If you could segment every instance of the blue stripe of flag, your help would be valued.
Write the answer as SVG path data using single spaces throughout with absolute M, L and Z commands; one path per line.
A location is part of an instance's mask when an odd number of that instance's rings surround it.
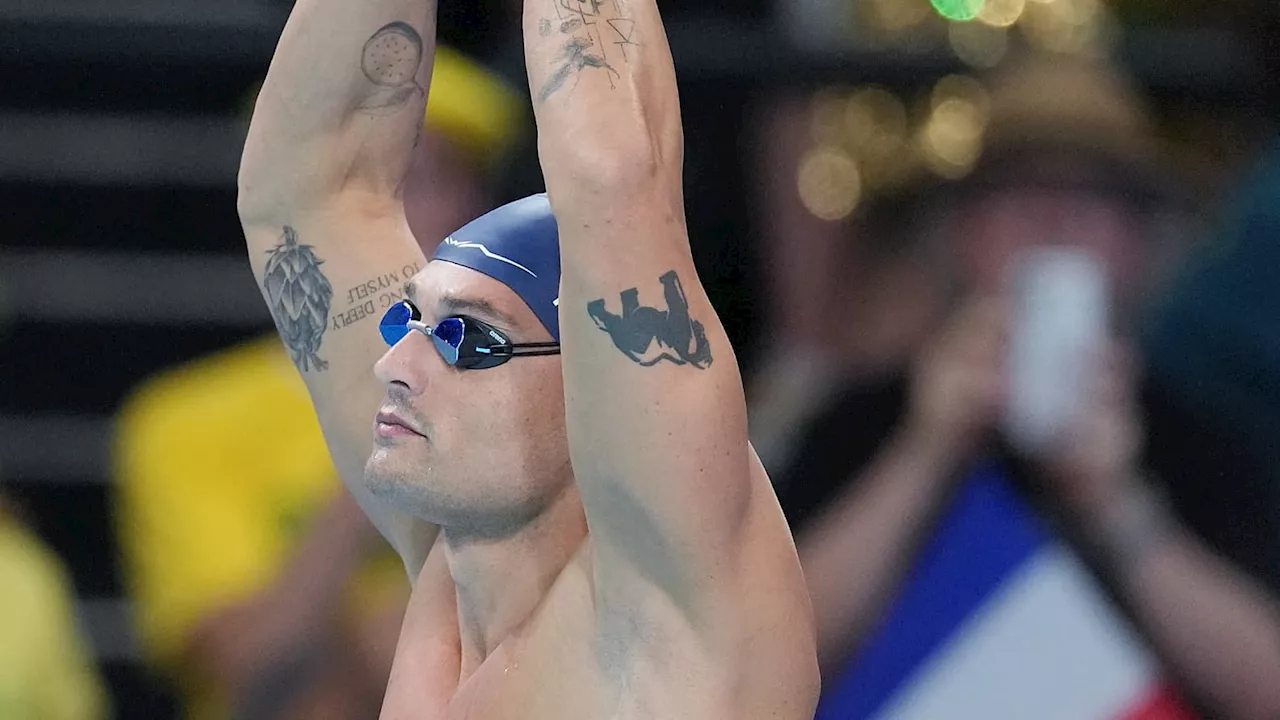
M 998 465 L 990 464 L 977 468 L 966 481 L 940 523 L 936 533 L 920 554 L 899 596 L 882 625 L 869 638 L 841 676 L 825 686 L 815 720 L 860 720 L 870 718 L 886 704 L 935 651 L 947 643 L 965 622 L 1014 571 L 1050 540 L 1046 528 L 1013 490 Z

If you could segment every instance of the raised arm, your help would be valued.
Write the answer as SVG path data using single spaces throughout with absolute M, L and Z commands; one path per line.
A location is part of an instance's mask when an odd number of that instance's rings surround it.
M 683 141 L 673 63 L 654 0 L 526 0 L 524 23 L 529 78 L 538 127 L 540 161 L 560 230 L 562 271 L 560 308 L 568 434 L 573 465 L 592 535 L 601 603 L 630 602 L 639 586 L 658 586 L 691 617 L 723 605 L 726 592 L 737 592 L 743 532 L 764 478 L 748 447 L 745 405 L 738 368 L 727 338 L 694 270 L 686 229 L 681 182 Z
M 297 0 L 258 99 L 241 164 L 238 207 L 247 240 L 251 263 L 282 339 L 307 384 L 337 468 L 361 506 L 400 553 L 412 575 L 420 566 L 435 537 L 434 528 L 380 504 L 363 487 L 363 470 L 372 445 L 372 420 L 383 394 L 371 370 L 383 350 L 376 327 L 381 311 L 397 300 L 409 278 L 425 261 L 406 223 L 399 191 L 420 129 L 434 57 L 435 0 Z

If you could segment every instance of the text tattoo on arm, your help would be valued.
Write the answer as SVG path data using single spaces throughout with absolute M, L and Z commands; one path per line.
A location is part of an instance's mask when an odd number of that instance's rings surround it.
M 588 69 L 604 70 L 613 88 L 615 79 L 621 77 L 614 65 L 618 61 L 630 63 L 629 49 L 641 47 L 636 38 L 635 20 L 630 17 L 626 0 L 549 0 L 554 8 L 554 18 L 548 16 L 539 21 L 539 35 L 550 38 L 557 31 L 562 35 L 570 35 L 553 62 L 555 68 L 538 93 L 538 103 L 544 103 L 573 80 L 575 86 L 582 72 Z
M 610 312 L 604 299 L 594 300 L 587 305 L 587 312 L 599 329 L 609 334 L 616 347 L 637 364 L 648 367 L 666 361 L 679 365 L 688 364 L 700 369 L 709 368 L 713 361 L 704 325 L 690 316 L 688 302 L 677 273 L 673 270 L 659 277 L 667 306 L 666 310 L 640 305 L 638 287 L 622 291 L 620 314 Z
M 424 58 L 424 43 L 418 32 L 409 24 L 397 21 L 387 24 L 374 33 L 364 44 L 360 60 L 362 72 L 373 86 L 372 92 L 357 106 L 363 112 L 376 115 L 390 114 L 425 96 L 425 91 L 417 81 L 417 74 Z
M 422 268 L 416 261 L 368 278 L 348 288 L 336 298 L 331 284 L 321 267 L 324 263 L 312 246 L 300 244 L 295 228 L 284 226 L 280 243 L 270 250 L 263 280 L 264 294 L 280 335 L 296 366 L 303 371 L 325 371 L 329 364 L 319 355 L 327 331 L 338 332 L 367 319 L 380 317 L 383 311 L 404 298 L 404 284 Z

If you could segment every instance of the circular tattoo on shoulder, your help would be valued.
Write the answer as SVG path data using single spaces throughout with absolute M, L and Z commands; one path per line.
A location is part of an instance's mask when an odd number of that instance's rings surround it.
M 423 46 L 420 36 L 411 26 L 402 22 L 393 22 L 383 27 L 364 44 L 362 59 L 362 69 L 371 82 L 384 87 L 395 87 L 412 82 L 423 57 Z
M 403 22 L 393 22 L 384 26 L 371 36 L 364 46 L 361 59 L 361 67 L 364 74 L 376 87 L 368 98 L 358 106 L 365 111 L 380 115 L 397 111 L 414 96 L 424 93 L 415 78 L 423 59 L 424 49 L 421 37 L 413 27 Z

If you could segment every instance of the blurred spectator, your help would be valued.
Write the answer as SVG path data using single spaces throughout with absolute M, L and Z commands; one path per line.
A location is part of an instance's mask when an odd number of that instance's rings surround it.
M 1151 377 L 1182 389 L 1186 401 L 1205 413 L 1215 413 L 1262 448 L 1270 474 L 1270 487 L 1280 487 L 1280 336 L 1280 210 L 1280 135 L 1273 124 L 1261 157 L 1231 195 L 1211 241 L 1172 287 L 1168 298 L 1158 310 L 1145 338 Z M 1280 6 L 1265 0 L 1239 0 L 1235 3 L 1239 28 L 1245 37 L 1252 37 L 1256 58 L 1262 62 L 1265 97 L 1274 120 L 1280 112 L 1280 56 L 1273 49 L 1280 32 Z M 1256 528 L 1241 528 L 1220 503 L 1188 503 L 1185 512 L 1212 511 L 1217 517 L 1202 517 L 1197 523 L 1216 525 L 1221 542 L 1238 546 L 1269 545 L 1272 540 Z M 1197 469 L 1205 479 L 1205 494 L 1218 494 L 1235 469 L 1217 462 L 1207 462 Z
M 0 495 L 0 718 L 19 720 L 100 720 L 109 716 L 105 694 L 89 649 L 81 636 L 73 606 L 73 590 L 62 564 L 57 557 L 24 528 Z
M 795 464 L 779 484 L 809 578 L 819 630 L 821 659 L 828 679 L 838 674 L 882 617 L 939 518 L 984 458 L 995 456 L 1007 479 L 1026 477 L 1041 508 L 1077 540 L 1189 695 L 1203 702 L 1213 718 L 1280 718 L 1280 618 L 1274 599 L 1255 578 L 1278 578 L 1275 488 L 1267 486 L 1255 444 L 1186 401 L 1177 389 L 1141 382 L 1132 345 L 1138 319 L 1177 244 L 1153 235 L 1153 214 L 1169 194 L 1145 113 L 1124 79 L 1107 69 L 1060 57 L 1023 63 L 993 81 L 988 148 L 976 172 L 946 197 L 936 193 L 930 201 L 947 205 L 945 223 L 969 297 L 900 377 L 875 387 L 862 382 L 843 393 L 809 425 Z M 1003 447 L 997 432 L 1006 400 L 1005 347 L 1008 331 L 1007 272 L 1022 251 L 1043 244 L 1085 249 L 1104 261 L 1114 293 L 1116 344 L 1091 372 L 1082 414 L 1070 437 L 1040 457 L 1022 460 Z M 1195 503 L 1209 503 L 1244 529 L 1249 539 L 1228 559 L 1210 548 L 1223 525 L 1195 525 Z M 1219 458 L 1232 469 L 1230 475 L 1199 476 L 1206 464 L 1183 462 L 1186 457 Z M 1142 457 L 1144 428 L 1151 434 Z
M 153 663 L 177 679 L 190 716 L 197 718 L 366 718 L 376 716 L 386 683 L 409 588 L 403 568 L 338 481 L 304 385 L 275 335 L 200 360 L 150 381 L 136 392 L 121 415 L 117 451 L 119 498 L 117 519 L 143 643 Z M 425 125 L 406 183 L 404 211 L 427 256 L 445 236 L 488 208 L 488 182 L 521 125 L 519 104 L 513 92 L 477 65 L 443 48 L 438 52 Z
M 1214 546 L 1269 583 L 1273 592 L 1280 593 L 1280 548 L 1274 523 L 1259 513 L 1275 509 L 1280 485 L 1280 323 L 1280 218 L 1276 203 L 1280 193 L 1280 147 L 1273 138 L 1263 157 L 1228 204 L 1227 215 L 1210 243 L 1198 254 L 1155 313 L 1144 337 L 1148 398 L 1159 402 L 1164 412 L 1151 419 L 1152 452 L 1166 459 L 1160 471 L 1178 480 L 1177 509 Z
M 949 289 L 949 269 L 935 255 L 938 248 L 910 236 L 917 223 L 904 220 L 900 212 L 910 195 L 879 193 L 851 217 L 833 221 L 820 218 L 804 203 L 798 184 L 801 166 L 814 148 L 813 97 L 780 91 L 770 95 L 754 114 L 748 145 L 756 149 L 752 164 L 754 224 L 760 229 L 760 254 L 766 267 L 762 325 L 770 329 L 761 335 L 761 357 L 748 385 L 752 443 L 777 483 L 787 477 L 801 430 L 823 406 L 822 399 L 845 385 L 877 381 L 898 369 L 932 325 Z

